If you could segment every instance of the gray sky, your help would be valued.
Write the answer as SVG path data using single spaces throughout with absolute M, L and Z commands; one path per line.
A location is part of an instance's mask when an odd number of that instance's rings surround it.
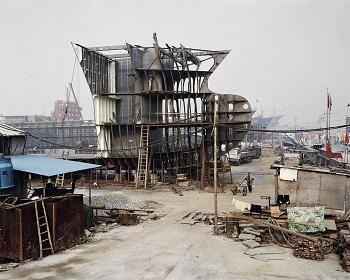
M 107 0 L 62 0 L 58 1 L 40 0 L 0 0 L 0 34 L 2 38 L 0 48 L 0 115 L 49 114 L 53 109 L 56 100 L 65 98 L 65 90 L 72 78 L 75 57 L 71 42 L 75 42 L 85 46 L 97 46 L 129 43 L 149 46 L 153 43 L 152 34 L 156 31 L 161 47 L 166 43 L 177 46 L 181 43 L 187 47 L 218 50 L 227 49 L 233 50 L 208 81 L 211 90 L 221 93 L 233 93 L 245 96 L 261 115 L 261 107 L 265 116 L 284 114 L 280 123 L 294 125 L 296 119 L 299 126 L 318 126 L 317 119 L 326 112 L 326 93 L 328 88 L 332 98 L 332 125 L 345 123 L 345 115 L 350 114 L 347 105 L 350 101 L 350 0 L 191 0 L 166 1 L 162 0 L 129 0 L 125 1 Z M 79 66 L 75 71 L 73 82 L 85 119 L 93 119 L 92 99 Z

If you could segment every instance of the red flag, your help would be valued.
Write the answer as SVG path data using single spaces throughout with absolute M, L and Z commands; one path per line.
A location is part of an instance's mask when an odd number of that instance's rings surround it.
M 330 93 L 328 93 L 327 100 L 327 110 L 328 108 L 330 112 L 332 106 L 332 102 Z
M 349 142 L 349 138 L 348 133 L 346 133 L 345 138 L 345 143 L 348 144 Z
M 332 158 L 333 154 L 331 148 L 330 143 L 327 139 L 326 148 L 326 157 L 331 158 Z

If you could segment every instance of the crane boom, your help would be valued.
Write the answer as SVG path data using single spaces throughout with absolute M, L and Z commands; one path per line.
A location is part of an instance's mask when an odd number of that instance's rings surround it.
M 79 116 L 80 116 L 80 120 L 83 120 L 83 117 L 81 112 L 80 107 L 78 103 L 78 101 L 72 86 L 72 83 L 69 83 L 71 90 L 73 94 L 74 99 L 78 106 Z

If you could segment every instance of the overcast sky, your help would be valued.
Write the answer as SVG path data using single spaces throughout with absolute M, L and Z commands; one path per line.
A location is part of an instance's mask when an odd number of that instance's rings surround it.
M 293 125 L 318 127 L 317 121 L 326 111 L 327 86 L 332 98 L 332 125 L 345 123 L 345 116 L 349 114 L 350 92 L 350 0 L 191 0 L 168 1 L 164 0 L 143 1 L 139 0 L 110 1 L 96 0 L 62 0 L 58 1 L 40 0 L 0 0 L 0 32 L 1 38 L 0 51 L 0 115 L 44 114 L 49 115 L 58 99 L 65 100 L 65 90 L 72 78 L 85 119 L 93 119 L 93 112 L 91 96 L 81 70 L 73 72 L 75 57 L 71 41 L 86 46 L 102 46 L 128 43 L 149 46 L 153 44 L 152 35 L 156 31 L 160 46 L 182 44 L 187 47 L 218 50 L 231 49 L 230 53 L 209 80 L 209 89 L 221 93 L 233 93 L 245 96 L 258 113 L 267 117 L 276 114 L 282 114 L 281 123 Z

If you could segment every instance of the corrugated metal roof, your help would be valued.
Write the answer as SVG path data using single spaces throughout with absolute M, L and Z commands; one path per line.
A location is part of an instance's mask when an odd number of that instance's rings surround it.
M 74 161 L 58 159 L 47 157 L 32 155 L 20 155 L 16 156 L 11 156 L 13 167 L 14 170 L 50 177 L 60 174 L 73 172 L 90 169 L 96 168 L 102 166 L 100 165 L 85 163 Z
M 24 136 L 25 134 L 25 132 L 10 126 L 5 124 L 0 124 L 0 135 L 5 136 Z

